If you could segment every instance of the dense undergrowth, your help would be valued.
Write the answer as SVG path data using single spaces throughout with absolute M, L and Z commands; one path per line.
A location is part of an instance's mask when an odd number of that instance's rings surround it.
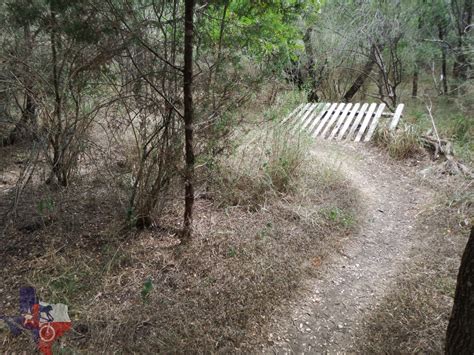
M 453 144 L 455 155 L 460 159 L 469 164 L 474 163 L 474 120 L 472 113 L 474 108 L 473 93 L 473 88 L 467 88 L 470 91 L 461 96 L 440 96 L 431 98 L 432 112 L 438 133 L 440 138 L 450 140 Z M 415 129 L 422 134 L 429 132 L 433 135 L 433 130 L 432 123 L 427 110 L 426 106 L 431 104 L 425 100 L 421 99 L 414 100 L 410 99 L 407 103 L 404 121 L 416 127 Z
M 472 163 L 474 160 L 474 140 L 471 138 L 474 137 L 474 118 L 472 111 L 474 107 L 474 103 L 469 102 L 469 96 L 461 100 L 454 97 L 438 97 L 433 103 L 433 115 L 440 137 L 453 141 L 455 154 L 467 163 Z M 431 121 L 427 112 L 426 108 L 422 102 L 415 101 L 407 107 L 407 122 L 415 125 L 419 130 L 424 132 L 433 131 Z

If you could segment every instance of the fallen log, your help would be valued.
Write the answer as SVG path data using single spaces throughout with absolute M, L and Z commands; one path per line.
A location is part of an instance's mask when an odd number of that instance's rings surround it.
M 447 173 L 451 175 L 457 175 L 461 174 L 469 177 L 474 178 L 474 174 L 469 167 L 463 164 L 457 159 L 454 156 L 454 152 L 452 143 L 448 140 L 439 138 L 427 134 L 422 136 L 421 136 L 420 140 L 425 149 L 426 149 L 432 153 L 432 159 L 437 160 L 441 158 L 445 158 L 443 162 L 439 164 L 438 168 L 443 172 Z
M 440 158 L 440 155 L 448 156 L 452 156 L 453 154 L 452 146 L 451 142 L 445 139 L 435 138 L 437 137 L 426 135 L 421 136 L 421 141 L 424 147 L 428 150 L 432 152 L 433 156 L 432 157 L 434 161 Z

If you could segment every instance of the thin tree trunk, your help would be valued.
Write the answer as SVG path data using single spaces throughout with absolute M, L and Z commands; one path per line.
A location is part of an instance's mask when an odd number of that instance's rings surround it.
M 307 66 L 308 75 L 310 83 L 310 91 L 307 98 L 309 102 L 319 102 L 319 97 L 317 94 L 318 85 L 319 81 L 316 74 L 314 58 L 314 52 L 311 35 L 313 30 L 312 27 L 308 27 L 305 33 L 304 39 L 304 43 L 306 55 L 308 61 Z
M 443 94 L 447 94 L 448 93 L 447 74 L 447 64 L 446 53 L 446 49 L 443 43 L 444 39 L 444 31 L 443 27 L 440 23 L 438 26 L 438 32 L 439 38 L 441 42 L 441 52 L 442 56 L 441 73 L 442 77 L 441 80 L 442 82 Z
M 220 72 L 221 62 L 222 58 L 222 44 L 224 36 L 225 26 L 225 22 L 230 1 L 225 1 L 221 19 L 220 27 L 218 44 L 216 61 L 215 68 L 216 78 Z M 212 108 L 214 113 L 217 109 L 216 100 L 216 96 L 215 91 L 216 90 L 212 89 Z M 213 81 L 213 72 L 214 71 L 210 70 L 209 86 L 211 86 Z
M 34 97 L 33 80 L 31 77 L 31 71 L 28 63 L 28 59 L 32 56 L 33 48 L 33 41 L 31 32 L 29 24 L 24 25 L 24 34 L 27 53 L 26 52 L 27 57 L 25 59 L 26 62 L 24 76 L 25 74 L 25 91 L 26 101 L 24 115 L 26 119 L 30 133 L 35 136 L 37 132 L 37 116 L 36 118 L 37 107 L 36 102 Z
M 472 26 L 472 13 L 473 11 L 472 0 L 464 0 L 463 8 L 457 13 L 454 14 L 458 17 L 457 25 L 458 39 L 458 53 L 456 57 L 455 62 L 453 66 L 453 76 L 457 79 L 464 81 L 468 79 L 468 72 L 471 66 L 467 53 L 469 53 L 469 49 L 465 39 L 470 31 Z M 454 3 L 451 5 L 454 6 Z
M 453 308 L 447 331 L 446 340 L 446 354 L 474 354 L 474 228 L 473 226 L 462 258 L 458 276 Z
M 352 85 L 345 94 L 343 98 L 345 102 L 349 102 L 362 86 L 366 80 L 369 76 L 373 68 L 376 63 L 375 58 L 375 44 L 371 47 L 371 51 L 369 59 L 364 66 L 361 72 L 356 79 Z
M 185 134 L 185 172 L 184 176 L 185 180 L 185 201 L 184 220 L 182 236 L 184 242 L 190 239 L 192 232 L 194 193 L 194 169 L 195 159 L 193 145 L 193 121 L 194 119 L 192 89 L 193 69 L 193 45 L 194 27 L 193 20 L 195 0 L 185 0 L 185 26 L 184 49 L 184 79 L 183 83 L 184 99 L 184 112 Z
M 418 87 L 419 71 L 418 66 L 416 63 L 413 71 L 412 90 L 412 97 L 415 98 L 417 97 L 418 91 Z
M 52 62 L 51 64 L 52 68 L 52 78 L 55 97 L 53 116 L 52 120 L 55 121 L 52 125 L 54 133 L 51 141 L 53 149 L 53 162 L 52 171 L 57 179 L 58 183 L 63 186 L 68 186 L 67 178 L 63 166 L 61 147 L 62 119 L 61 115 L 62 105 L 62 100 L 60 90 L 57 53 L 56 14 L 52 4 L 50 4 L 51 20 L 52 25 L 50 35 Z
M 417 98 L 418 94 L 418 89 L 419 73 L 421 61 L 417 54 L 415 52 L 415 59 L 413 75 L 412 86 L 412 98 Z M 418 26 L 417 24 L 418 31 L 418 35 L 420 35 L 422 30 L 424 21 L 423 20 L 423 16 L 419 15 L 418 18 Z M 424 7 L 425 1 L 426 0 L 422 0 L 423 5 Z M 420 40 L 419 38 L 416 40 Z

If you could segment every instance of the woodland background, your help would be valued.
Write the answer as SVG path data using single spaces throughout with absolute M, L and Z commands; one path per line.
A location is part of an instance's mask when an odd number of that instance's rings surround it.
M 300 280 L 310 273 L 304 260 L 322 260 L 341 238 L 357 229 L 357 194 L 344 178 L 308 159 L 309 137 L 293 135 L 276 124 L 301 102 L 384 101 L 391 110 L 400 102 L 407 106 L 399 131 L 390 135 L 381 129 L 374 142 L 395 159 L 409 159 L 410 165 L 421 159 L 433 159 L 426 137 L 436 135 L 452 144 L 452 153 L 462 167 L 470 167 L 474 158 L 472 0 L 426 0 L 406 1 L 362 0 L 196 1 L 190 14 L 194 22 L 192 31 L 185 32 L 186 5 L 190 2 L 149 0 L 35 0 L 1 1 L 0 6 L 0 179 L 2 293 L 4 312 L 15 313 L 14 292 L 23 282 L 33 283 L 47 300 L 70 303 L 75 324 L 74 335 L 62 347 L 69 350 L 120 349 L 127 351 L 191 351 L 198 348 L 220 351 L 251 348 L 265 336 L 265 316 L 282 300 L 291 297 Z M 466 232 L 473 195 L 470 183 L 459 180 L 443 192 L 440 213 L 446 213 L 446 224 L 454 234 Z M 423 343 L 421 351 L 439 351 L 442 346 L 445 323 L 435 326 L 435 317 L 427 310 L 425 319 L 440 339 Z M 191 68 L 192 120 L 186 123 L 185 77 Z M 19 349 L 28 339 L 9 340 L 10 349 Z M 463 174 L 464 170 L 442 165 L 442 173 Z M 402 351 L 419 351 L 420 344 L 408 341 Z M 432 291 L 450 294 L 454 288 L 451 274 L 448 288 Z M 186 38 L 193 40 L 191 58 L 185 48 Z M 446 312 L 446 305 L 434 305 L 433 312 Z M 433 335 L 420 332 L 427 340 Z

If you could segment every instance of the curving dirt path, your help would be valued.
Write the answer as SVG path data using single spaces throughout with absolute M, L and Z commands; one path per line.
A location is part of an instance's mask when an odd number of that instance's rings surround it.
M 354 338 L 366 315 L 370 313 L 390 287 L 401 266 L 408 260 L 409 251 L 417 241 L 415 222 L 419 212 L 432 199 L 433 194 L 420 183 L 420 178 L 410 169 L 388 162 L 386 158 L 369 147 L 361 144 L 339 144 L 326 142 L 316 142 L 312 152 L 319 160 L 343 173 L 361 193 L 363 209 L 359 219 L 362 223 L 359 232 L 349 238 L 346 242 L 341 253 L 333 256 L 327 261 L 319 279 L 310 281 L 307 298 L 300 300 L 291 306 L 290 318 L 275 320 L 269 339 L 271 346 L 265 348 L 265 353 L 331 353 L 341 353 L 354 352 Z

